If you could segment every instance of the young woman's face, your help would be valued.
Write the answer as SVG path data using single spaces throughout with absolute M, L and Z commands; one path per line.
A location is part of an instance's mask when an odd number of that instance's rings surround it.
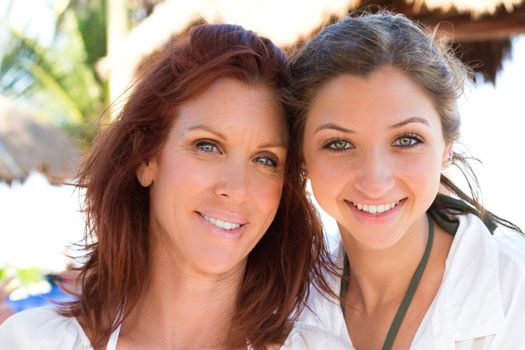
M 217 81 L 204 93 L 180 106 L 166 144 L 158 157 L 138 172 L 138 176 L 151 176 L 153 183 L 151 187 L 150 230 L 164 251 L 169 253 L 177 266 L 193 272 L 208 273 L 224 273 L 242 265 L 246 257 L 267 230 L 274 218 L 280 201 L 286 160 L 287 132 L 282 109 L 275 91 L 265 86 L 250 86 L 236 80 L 223 78 Z
M 321 87 L 313 100 L 306 120 L 304 140 L 304 157 L 314 194 L 321 207 L 337 221 L 343 235 L 364 247 L 375 249 L 386 249 L 398 242 L 408 230 L 418 227 L 425 228 L 425 213 L 437 195 L 442 166 L 450 151 L 444 140 L 439 116 L 427 94 L 405 74 L 393 68 L 385 67 L 374 72 L 366 78 L 350 75 L 340 75 Z

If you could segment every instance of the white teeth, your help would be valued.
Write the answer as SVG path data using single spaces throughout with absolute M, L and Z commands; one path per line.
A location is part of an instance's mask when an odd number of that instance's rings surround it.
M 204 215 L 202 215 L 203 218 L 216 226 L 225 230 L 231 230 L 239 228 L 242 225 L 240 224 L 223 221 L 220 220 L 215 218 Z
M 390 210 L 394 208 L 400 201 L 399 200 L 397 201 L 383 204 L 379 205 L 369 205 L 358 203 L 352 202 L 352 204 L 360 210 L 368 213 L 375 214 L 380 214 Z

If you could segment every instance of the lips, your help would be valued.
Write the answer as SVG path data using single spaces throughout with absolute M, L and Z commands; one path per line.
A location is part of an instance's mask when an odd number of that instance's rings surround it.
M 374 204 L 365 204 L 363 203 L 345 200 L 346 203 L 351 210 L 355 219 L 363 225 L 381 225 L 388 224 L 395 220 L 400 212 L 406 201 L 406 197 L 402 199 L 391 201 L 386 201 L 382 203 Z
M 207 221 L 215 225 L 220 228 L 224 229 L 225 230 L 230 230 L 237 229 L 242 226 L 241 225 L 241 224 L 225 221 L 209 216 L 202 214 L 200 215 Z
M 350 203 L 354 205 L 356 207 L 361 211 L 372 214 L 381 214 L 385 212 L 389 211 L 395 207 L 399 204 L 401 200 L 397 200 L 397 201 L 388 202 L 376 205 L 368 204 L 364 204 L 357 202 L 351 201 Z
M 200 218 L 202 224 L 206 227 L 208 231 L 220 237 L 230 239 L 236 239 L 240 237 L 244 231 L 244 228 L 247 223 L 241 216 L 234 213 L 214 211 L 201 212 L 197 211 L 195 212 Z

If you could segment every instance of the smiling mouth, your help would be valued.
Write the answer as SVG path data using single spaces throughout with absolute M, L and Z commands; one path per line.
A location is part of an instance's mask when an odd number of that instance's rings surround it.
M 404 201 L 404 199 L 403 199 L 395 201 L 381 204 L 377 205 L 369 205 L 351 201 L 347 201 L 360 211 L 370 214 L 377 215 L 379 215 L 389 211 L 396 207 L 400 202 Z
M 235 223 L 222 220 L 221 220 L 217 218 L 205 215 L 199 212 L 197 212 L 203 219 L 207 221 L 221 229 L 228 231 L 235 230 L 243 226 L 245 225 L 243 224 Z

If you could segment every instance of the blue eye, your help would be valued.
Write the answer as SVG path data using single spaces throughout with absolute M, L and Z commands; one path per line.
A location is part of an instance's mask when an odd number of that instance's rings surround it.
M 353 148 L 353 145 L 348 141 L 341 139 L 335 139 L 325 144 L 323 148 L 327 149 L 331 151 L 339 152 L 347 150 Z
M 274 167 L 274 168 L 278 166 L 278 161 L 271 157 L 267 156 L 259 156 L 254 159 L 255 162 L 264 166 L 270 167 Z
M 399 137 L 394 141 L 394 145 L 398 147 L 407 149 L 410 148 L 414 147 L 422 143 L 423 142 L 420 136 L 409 134 L 411 135 L 404 135 Z
M 207 153 L 221 153 L 217 146 L 213 143 L 209 141 L 200 141 L 196 143 L 196 148 L 200 151 Z

